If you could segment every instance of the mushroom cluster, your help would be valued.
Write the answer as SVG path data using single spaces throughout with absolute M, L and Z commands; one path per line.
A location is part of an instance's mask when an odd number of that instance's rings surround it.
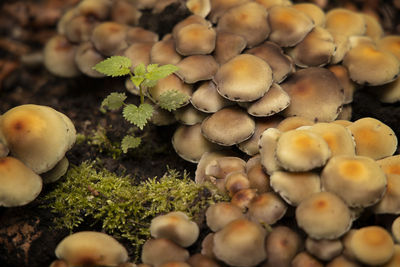
M 15 107 L 9 110 L 0 116 L 0 143 L 2 147 L 0 158 L 0 206 L 11 207 L 24 205 L 32 201 L 38 196 L 42 189 L 42 183 L 48 183 L 53 182 L 66 173 L 68 166 L 68 161 L 64 154 L 75 144 L 76 135 L 76 131 L 72 122 L 66 115 L 47 106 L 36 105 L 32 104 L 27 104 Z

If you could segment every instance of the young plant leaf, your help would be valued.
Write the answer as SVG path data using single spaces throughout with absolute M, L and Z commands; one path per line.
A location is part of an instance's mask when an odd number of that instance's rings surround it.
M 93 69 L 107 76 L 117 77 L 118 76 L 124 76 L 130 73 L 130 68 L 132 65 L 132 63 L 130 59 L 126 57 L 122 56 L 112 56 L 102 61 L 94 66 Z
M 169 64 L 157 67 L 158 66 L 153 66 L 156 64 L 152 64 L 147 67 L 148 73 L 144 76 L 149 80 L 155 80 L 157 81 L 168 76 L 169 75 L 177 71 L 179 68 L 171 64 Z
M 153 113 L 153 108 L 150 104 L 144 103 L 145 104 L 140 104 L 138 108 L 136 105 L 132 104 L 127 105 L 123 110 L 123 115 L 126 120 L 135 125 L 140 129 L 143 130 L 143 128 L 147 123 L 147 122 L 151 117 Z
M 164 92 L 160 95 L 158 101 L 158 105 L 162 108 L 171 111 L 175 110 L 179 108 L 188 101 L 189 97 L 189 96 L 177 90 L 169 90 Z
M 130 79 L 137 88 L 139 88 L 142 83 L 145 79 L 143 77 L 137 76 L 131 76 Z
M 146 69 L 144 64 L 142 63 L 141 63 L 135 67 L 133 71 L 134 75 L 137 76 L 144 76 L 146 72 Z
M 141 139 L 140 137 L 136 137 L 131 135 L 128 135 L 124 137 L 121 142 L 121 148 L 124 153 L 127 153 L 128 149 L 133 148 L 131 149 L 136 148 L 141 144 Z
M 126 93 L 120 93 L 114 92 L 110 94 L 102 101 L 101 106 L 100 108 L 103 113 L 104 111 L 105 113 L 106 109 L 112 110 L 116 110 L 122 107 L 123 104 L 127 97 L 125 94 Z

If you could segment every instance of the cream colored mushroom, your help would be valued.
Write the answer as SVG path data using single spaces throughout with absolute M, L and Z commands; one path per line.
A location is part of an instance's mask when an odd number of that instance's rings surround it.
M 374 213 L 379 214 L 400 214 L 400 175 L 396 174 L 386 174 L 387 181 L 387 185 L 386 190 L 383 196 L 379 201 L 373 208 Z
M 353 100 L 353 95 L 356 89 L 356 85 L 350 78 L 347 68 L 342 65 L 331 65 L 327 67 L 336 77 L 339 81 L 344 91 L 344 99 L 343 104 L 348 104 L 352 102 Z
M 223 228 L 229 223 L 237 219 L 245 218 L 245 216 L 240 208 L 234 205 L 229 202 L 219 202 L 214 204 L 213 204 L 208 207 L 205 214 L 207 226 L 213 231 L 216 232 Z
M 329 240 L 327 239 L 316 240 L 309 237 L 306 239 L 305 246 L 307 251 L 312 255 L 321 260 L 325 261 L 329 261 L 336 257 L 340 255 L 343 249 L 343 245 L 341 241 L 338 239 Z
M 258 193 L 265 193 L 269 191 L 271 191 L 270 186 L 270 181 L 269 176 L 263 169 L 263 167 L 261 163 L 261 156 L 258 154 L 248 160 L 246 164 L 246 173 L 250 184 L 250 188 L 252 188 L 256 189 Z
M 156 239 L 150 239 L 146 241 L 142 248 L 141 259 L 143 263 L 151 265 L 157 267 L 164 263 L 167 263 L 173 261 L 186 261 L 189 257 L 189 252 L 185 249 L 179 246 L 172 241 L 168 239 L 162 238 L 158 238 Z
M 175 74 L 182 79 L 186 83 L 192 84 L 199 81 L 210 80 L 216 73 L 218 69 L 218 65 L 213 56 L 207 55 L 192 55 L 194 56 L 189 56 L 183 59 L 176 65 L 179 69 Z
M 176 51 L 175 47 L 175 43 L 173 39 L 169 38 L 170 39 L 164 39 L 155 43 L 152 47 L 150 53 L 150 62 L 162 65 L 169 64 L 176 64 L 183 58 Z
M 176 33 L 174 37 L 175 44 L 177 52 L 183 56 L 196 55 L 202 55 L 209 54 L 214 51 L 216 42 L 216 32 L 213 28 L 206 25 L 194 23 L 185 26 L 179 29 Z
M 270 116 L 278 113 L 287 108 L 290 104 L 290 98 L 288 94 L 282 89 L 280 85 L 273 83 L 269 89 L 264 95 L 264 96 L 249 105 L 247 109 L 248 113 L 253 116 L 257 117 L 261 117 Z
M 313 3 L 309 3 L 305 2 L 306 3 L 298 3 L 293 5 L 292 7 L 306 14 L 310 17 L 311 17 L 316 27 L 317 26 L 324 27 L 325 25 L 326 19 L 324 11 L 317 5 Z
M 204 81 L 194 92 L 190 100 L 190 101 L 195 108 L 203 112 L 208 113 L 214 113 L 223 108 L 233 104 L 234 103 L 223 97 L 219 94 L 213 81 Z
M 268 192 L 260 194 L 252 199 L 248 206 L 247 217 L 252 221 L 268 225 L 272 225 L 279 221 L 286 213 L 287 209 L 287 205 L 278 195 L 273 192 Z
M 297 254 L 293 259 L 290 266 L 295 267 L 309 266 L 318 267 L 323 267 L 323 264 L 308 253 L 306 252 L 301 252 Z
M 100 77 L 104 77 L 105 75 L 93 69 L 94 66 L 105 59 L 100 53 L 96 51 L 92 43 L 90 42 L 87 42 L 80 44 L 77 49 L 75 55 L 75 61 L 76 65 L 82 73 L 83 73 L 88 76 L 96 78 Z
M 214 52 L 214 56 L 218 64 L 223 64 L 225 63 L 234 57 L 238 55 L 246 48 L 247 42 L 245 38 L 240 35 L 233 33 L 221 31 L 217 33 L 215 48 Z
M 331 32 L 339 32 L 347 36 L 356 35 L 363 35 L 366 30 L 366 24 L 364 19 L 362 15 L 356 12 L 343 8 L 334 8 L 326 13 L 326 23 L 325 25 L 327 30 Z
M 268 128 L 261 134 L 258 145 L 259 145 L 259 151 L 261 159 L 261 163 L 265 170 L 267 174 L 271 175 L 273 172 L 281 169 L 281 165 L 277 160 L 275 156 L 275 152 L 278 141 L 282 133 L 278 129 L 274 128 Z
M 391 227 L 391 231 L 393 238 L 396 243 L 400 243 L 400 216 L 396 218 L 395 218 L 392 223 Z
M 188 265 L 189 263 L 191 267 L 219 267 L 220 265 L 213 259 L 209 257 L 199 253 L 197 253 L 193 255 L 187 260 Z
M 210 0 L 190 0 L 186 1 L 186 6 L 192 13 L 200 16 L 204 18 L 210 13 L 211 9 L 211 5 Z
M 103 22 L 94 28 L 91 36 L 91 40 L 96 48 L 99 52 L 106 56 L 111 56 L 124 49 L 128 47 L 128 44 L 126 40 L 127 34 L 127 26 L 114 22 Z

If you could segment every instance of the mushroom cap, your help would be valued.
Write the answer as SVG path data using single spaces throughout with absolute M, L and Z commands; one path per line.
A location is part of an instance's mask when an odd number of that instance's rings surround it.
M 237 219 L 245 218 L 245 216 L 240 208 L 233 204 L 229 202 L 220 202 L 212 204 L 208 207 L 205 214 L 207 226 L 215 233 L 223 228 L 229 223 Z
M 280 136 L 277 142 L 275 155 L 280 165 L 285 169 L 291 171 L 308 171 L 324 165 L 331 155 L 329 147 L 327 143 L 320 135 L 308 130 L 290 130 L 292 131 L 283 132 Z
M 380 50 L 387 51 L 393 53 L 399 60 L 400 58 L 400 37 L 397 35 L 387 35 L 380 39 L 377 43 L 377 45 Z
M 261 163 L 261 157 L 259 153 L 248 160 L 246 164 L 246 172 L 248 179 L 250 183 L 250 187 L 256 189 L 258 193 L 264 193 L 270 191 L 271 191 L 270 186 L 270 181 L 269 176 L 263 169 L 263 167 Z
M 274 171 L 270 177 L 270 184 L 274 191 L 278 193 L 287 203 L 293 206 L 297 206 L 305 199 L 315 193 L 321 192 L 321 188 L 320 177 L 317 173 L 309 172 L 294 172 Z
M 278 140 L 282 133 L 278 129 L 274 128 L 268 128 L 261 134 L 258 145 L 259 145 L 259 151 L 261 159 L 261 163 L 265 170 L 267 174 L 271 175 L 273 172 L 281 169 L 280 163 L 277 160 L 275 156 L 275 152 Z
M 236 171 L 238 172 L 232 172 L 228 174 L 225 178 L 225 188 L 228 193 L 231 197 L 237 192 L 240 190 L 250 188 L 250 183 L 249 181 L 246 173 L 241 171 Z
M 378 43 L 382 38 L 384 34 L 384 31 L 382 26 L 376 17 L 373 16 L 365 13 L 362 13 L 362 15 L 366 24 L 366 30 L 365 35 L 369 37 L 373 40 Z
M 362 118 L 354 122 L 347 127 L 351 132 L 354 138 L 356 145 L 356 155 L 365 156 L 370 157 L 376 160 L 393 155 L 396 150 L 398 142 L 397 138 L 393 130 L 388 126 L 382 122 L 374 118 L 366 117 L 367 118 Z
M 197 254 L 193 254 L 187 261 L 188 264 L 193 267 L 219 267 L 219 264 L 213 259 L 212 258 L 199 253 L 195 253 Z
M 343 249 L 343 245 L 341 241 L 339 239 L 327 240 L 328 239 L 316 240 L 309 237 L 306 239 L 305 246 L 307 251 L 312 255 L 321 260 L 325 261 L 329 261 L 334 258 L 340 255 Z
M 318 267 L 323 267 L 324 265 L 308 253 L 303 251 L 303 252 L 298 253 L 293 259 L 290 265 L 290 266 L 295 267 L 309 266 Z
M 254 1 L 264 6 L 267 10 L 274 6 L 291 6 L 292 4 L 293 3 L 289 0 L 256 0 Z
M 344 155 L 351 156 L 355 156 L 355 143 L 352 136 L 351 132 L 345 127 L 336 123 L 316 123 L 309 128 L 309 130 L 318 134 L 326 141 L 328 145 L 331 152 L 331 156 Z
M 216 159 L 228 156 L 230 151 L 226 150 L 227 151 L 222 151 L 206 152 L 202 155 L 199 162 L 198 161 L 197 167 L 195 173 L 195 182 L 198 183 L 202 183 L 206 181 L 209 177 L 210 176 L 206 174 L 206 168 L 207 170 L 209 164 L 213 164 L 218 170 L 219 168 Z
M 359 84 L 380 85 L 388 83 L 394 80 L 398 77 L 400 70 L 400 61 L 396 56 L 389 52 L 383 50 L 377 49 L 375 45 L 371 39 L 364 39 L 367 37 L 354 37 L 350 40 L 352 43 L 352 47 L 346 54 L 343 59 L 343 64 L 348 70 L 352 80 Z
M 383 171 L 375 161 L 369 157 L 359 156 L 335 156 L 330 159 L 324 168 L 321 175 L 321 182 L 324 189 L 334 193 L 341 197 L 350 207 L 365 207 L 370 206 L 378 202 L 382 197 L 386 190 L 387 180 Z
M 248 189 L 242 189 L 235 193 L 231 199 L 231 203 L 237 206 L 242 209 L 243 212 L 248 209 L 249 206 L 252 200 L 253 199 L 258 195 L 256 189 L 250 188 L 246 188 Z
M 137 25 L 139 22 L 140 17 L 142 16 L 142 12 L 140 12 L 134 2 L 127 0 L 118 0 L 113 3 L 110 16 L 111 16 L 111 20 L 114 21 L 118 23 L 130 25 Z
M 328 263 L 327 263 L 326 267 L 360 267 L 360 265 L 358 263 L 351 260 L 342 255 L 338 256 L 333 259 Z
M 386 174 L 387 182 L 386 192 L 384 193 L 383 197 L 379 201 L 373 208 L 374 213 L 377 214 L 400 214 L 400 175 L 396 174 Z
M 176 49 L 178 53 L 184 56 L 195 55 L 202 55 L 209 54 L 214 51 L 216 42 L 216 31 L 211 27 L 206 25 L 194 23 L 183 27 L 178 31 L 174 37 Z
M 207 115 L 207 114 L 200 111 L 196 109 L 191 105 L 187 105 L 185 106 L 177 109 L 173 111 L 176 121 L 177 121 L 182 124 L 187 125 L 194 125 L 198 123 L 201 123 L 203 120 Z
M 259 45 L 248 50 L 245 52 L 254 55 L 262 59 L 267 62 L 271 69 L 273 74 L 273 78 L 274 82 L 279 83 L 283 81 L 288 75 L 294 71 L 294 67 L 293 60 L 283 52 L 282 48 L 276 44 L 269 41 L 267 41 Z
M 69 20 L 68 24 L 65 25 L 65 36 L 70 42 L 75 43 L 79 43 L 89 41 L 93 30 L 99 23 L 100 22 L 90 17 L 82 15 L 77 15 Z
M 400 99 L 400 78 L 396 78 L 395 80 L 386 84 L 375 87 L 374 86 L 374 91 L 378 96 L 380 101 L 384 103 L 394 103 L 399 101 Z
M 104 20 L 108 17 L 110 12 L 110 8 L 112 4 L 112 1 L 108 0 L 82 0 L 76 7 L 80 14 L 84 15 L 85 16 L 90 16 L 94 17 L 99 20 Z
M 343 104 L 348 104 L 352 102 L 353 100 L 353 95 L 356 89 L 356 85 L 350 78 L 347 68 L 342 65 L 331 65 L 327 67 L 336 77 L 341 85 L 344 91 L 344 99 Z
M 116 22 L 102 22 L 94 28 L 91 36 L 91 40 L 97 50 L 101 53 L 106 56 L 111 56 L 124 49 L 129 45 L 126 40 L 127 34 L 127 26 L 120 24 Z
M 34 200 L 38 196 L 42 189 L 42 179 L 22 162 L 14 157 L 4 157 L 0 159 L 0 206 L 10 207 L 21 206 L 26 204 Z
M 245 3 L 249 1 L 247 0 L 210 0 L 211 6 L 211 10 L 209 16 L 209 18 L 212 23 L 216 23 L 219 19 L 225 12 L 231 8 Z
M 374 265 L 382 265 L 390 260 L 394 253 L 394 243 L 389 233 L 383 228 L 379 226 L 369 226 L 358 229 L 351 238 L 350 243 L 350 248 L 354 254 L 355 257 L 361 262 L 365 264 Z
M 247 111 L 250 115 L 257 117 L 261 117 L 270 116 L 280 112 L 289 106 L 290 102 L 290 98 L 288 94 L 283 90 L 279 84 L 273 83 L 267 92 L 259 99 L 252 103 L 248 106 Z
M 331 32 L 339 32 L 347 36 L 356 35 L 363 35 L 366 30 L 366 24 L 363 16 L 359 13 L 343 8 L 334 8 L 326 13 L 326 21 L 325 28 Z
M 343 90 L 338 80 L 332 72 L 324 68 L 310 67 L 310 68 L 299 70 L 292 75 L 281 84 L 282 89 L 286 91 L 290 97 L 292 103 L 282 112 L 286 116 L 300 116 L 308 118 L 315 121 L 322 121 L 329 122 L 335 120 L 341 109 L 344 99 Z
M 214 254 L 213 251 L 213 242 L 214 234 L 215 233 L 211 232 L 206 235 L 201 243 L 201 254 L 211 258 L 216 259 Z
M 138 42 L 149 43 L 155 43 L 159 41 L 159 37 L 157 33 L 153 32 L 154 31 L 147 30 L 141 27 L 131 27 L 127 28 L 126 36 L 126 40 L 129 46 L 130 45 Z
M 391 232 L 394 239 L 396 243 L 400 243 L 400 216 L 396 218 L 395 218 L 392 223 L 391 228 Z
M 299 4 L 294 4 L 292 7 L 304 13 L 310 17 L 313 21 L 316 27 L 317 26 L 323 27 L 325 26 L 325 22 L 326 20 L 324 11 L 318 5 L 311 3 L 297 3 Z
M 189 252 L 185 249 L 179 246 L 172 241 L 168 239 L 164 238 L 159 238 L 155 239 L 150 239 L 145 242 L 142 249 L 141 258 L 142 262 L 156 267 L 164 263 L 167 263 L 173 261 L 186 261 L 189 257 Z
M 190 0 L 186 1 L 186 6 L 192 13 L 200 16 L 204 18 L 210 13 L 211 9 L 211 5 L 210 0 Z
M 268 91 L 272 83 L 272 71 L 268 64 L 263 60 L 256 56 L 248 54 L 242 54 L 237 56 L 220 66 L 215 75 L 214 80 L 217 85 L 217 89 L 221 96 L 233 101 L 252 101 L 260 98 Z
M 331 59 L 331 64 L 337 64 L 342 61 L 347 52 L 351 49 L 351 44 L 348 36 L 340 32 L 334 32 L 330 31 L 331 35 L 332 35 L 336 50 Z
M 299 204 L 296 209 L 296 219 L 298 226 L 304 230 L 309 236 L 315 239 L 334 239 L 339 237 L 345 233 L 350 229 L 352 222 L 351 212 L 345 203 L 335 194 L 328 192 L 320 192 L 312 195 Z
M 258 264 L 267 258 L 264 241 L 267 232 L 258 224 L 245 219 L 238 219 L 231 222 L 222 229 L 214 234 L 213 245 L 213 251 L 216 257 L 223 262 L 232 266 L 253 266 Z
M 207 165 L 205 168 L 205 174 L 211 176 L 215 177 L 215 178 L 224 180 L 229 173 L 239 171 L 245 172 L 245 170 L 246 162 L 242 159 L 238 157 L 232 156 L 223 156 L 221 157 L 215 156 Z
M 44 64 L 47 70 L 54 75 L 61 77 L 69 78 L 79 76 L 80 72 L 76 64 L 74 59 L 76 51 L 76 46 L 71 43 L 67 40 L 65 36 L 61 35 L 55 35 L 48 40 L 44 48 Z
M 394 174 L 396 175 L 400 175 L 400 155 L 392 155 L 394 156 L 389 156 L 379 160 L 377 162 L 385 173 L 386 175 L 390 175 Z
M 247 43 L 246 39 L 242 36 L 234 33 L 219 31 L 217 34 L 215 48 L 214 52 L 214 56 L 218 64 L 223 64 L 227 62 L 227 61 L 240 54 L 246 47 Z
M 131 69 L 133 73 L 133 71 L 135 67 L 142 63 L 146 66 L 150 63 L 150 54 L 153 44 L 154 43 L 144 42 L 137 42 L 130 45 L 123 51 L 123 55 L 131 60 L 132 64 Z
M 39 174 L 47 171 L 53 168 L 64 156 L 66 152 L 71 146 L 71 141 L 75 141 L 74 127 L 72 131 L 70 124 L 69 126 L 60 114 L 50 107 L 30 104 L 15 107 L 9 110 L 0 117 L 0 131 L 4 135 L 5 141 L 12 154 L 35 172 Z
M 164 65 L 169 64 L 177 64 L 182 58 L 180 54 L 176 52 L 174 39 L 170 38 L 171 39 L 164 39 L 155 43 L 152 47 L 150 53 L 150 62 L 156 64 Z
M 154 87 L 148 88 L 147 92 L 149 95 L 152 101 L 156 103 L 159 101 L 160 95 L 170 90 L 176 90 L 188 96 L 188 99 L 192 94 L 192 88 L 190 85 L 186 84 L 179 78 L 174 74 L 171 74 L 166 77 L 161 79 L 157 81 L 157 83 Z M 188 104 L 189 100 L 185 103 L 183 104 Z
M 55 250 L 55 255 L 60 259 L 67 261 L 70 266 L 96 265 L 111 266 L 115 266 L 128 260 L 128 254 L 125 248 L 115 239 L 111 236 L 104 233 L 91 231 L 82 231 L 70 235 L 64 238 L 57 246 Z
M 218 69 L 218 65 L 213 56 L 207 55 L 192 55 L 185 58 L 175 65 L 180 69 L 176 73 L 177 76 L 181 78 L 184 82 L 191 84 L 200 81 L 206 80 L 210 80 L 216 73 Z
M 100 77 L 104 77 L 105 75 L 93 69 L 94 66 L 98 63 L 104 60 L 105 58 L 96 50 L 91 42 L 85 42 L 80 44 L 76 50 L 75 57 L 75 61 L 76 65 L 81 72 L 90 77 L 96 78 Z
M 292 7 L 286 6 L 274 6 L 268 10 L 268 20 L 271 30 L 269 40 L 274 42 L 283 47 L 287 47 L 294 46 L 304 39 L 304 37 L 315 27 L 313 20 L 309 16 L 302 12 Z
M 214 113 L 221 109 L 234 103 L 223 97 L 219 94 L 213 81 L 203 81 L 200 85 L 194 92 L 191 97 L 190 101 L 194 107 L 200 111 L 207 113 Z
M 290 116 L 292 117 L 287 117 L 282 120 L 277 126 L 276 128 L 282 132 L 286 132 L 287 131 L 296 129 L 303 126 L 310 126 L 314 124 L 314 121 L 308 118 L 300 116 Z
M 253 119 L 246 113 L 240 109 L 236 108 L 227 107 L 220 110 L 203 120 L 201 127 L 202 132 L 205 137 L 212 142 L 225 146 L 230 146 L 244 141 L 250 138 L 254 134 L 255 128 L 255 123 Z
M 197 239 L 199 235 L 199 228 L 197 224 L 189 219 L 189 217 L 184 213 L 180 211 L 170 212 L 164 215 L 160 215 L 152 219 L 150 226 L 150 232 L 152 237 L 157 238 L 166 238 L 170 240 L 183 247 L 187 247 L 193 244 Z
M 270 28 L 267 19 L 268 15 L 267 11 L 265 7 L 255 2 L 246 2 L 246 3 L 233 7 L 225 12 L 220 18 L 218 22 L 217 27 L 218 31 L 228 32 L 240 35 L 244 37 L 246 41 L 248 47 L 253 47 L 263 42 L 268 36 L 270 32 Z
M 247 217 L 248 215 L 249 220 L 263 224 L 273 225 L 278 221 L 286 214 L 287 208 L 286 204 L 278 195 L 273 192 L 266 192 L 254 197 L 251 201 L 248 206 Z
M 187 126 L 188 125 L 182 125 L 177 128 L 172 138 L 172 144 L 177 154 L 182 158 L 190 162 L 197 163 L 205 152 L 209 152 L 218 149 L 218 146 L 204 138 L 201 132 L 201 123 L 196 124 Z
M 195 15 L 191 15 L 186 18 L 182 20 L 176 24 L 175 25 L 172 30 L 172 35 L 175 40 L 175 37 L 180 30 L 182 28 L 186 26 L 194 23 L 196 24 L 200 24 L 211 27 L 212 24 L 209 21 L 202 17 L 194 14 Z
M 400 246 L 399 244 L 395 244 L 394 247 L 394 253 L 391 259 L 382 266 L 384 267 L 395 267 L 400 265 Z
M 41 177 L 44 184 L 51 183 L 55 182 L 56 181 L 62 177 L 67 171 L 68 169 L 69 163 L 68 159 L 64 156 L 53 168 L 46 172 L 41 174 L 40 177 Z

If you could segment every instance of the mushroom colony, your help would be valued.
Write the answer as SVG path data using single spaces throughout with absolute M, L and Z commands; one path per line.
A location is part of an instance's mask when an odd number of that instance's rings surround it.
M 83 0 L 75 7 L 66 12 L 58 24 L 58 34 L 49 41 L 44 50 L 45 65 L 52 74 L 64 77 L 75 77 L 81 73 L 96 78 L 102 78 L 101 74 L 92 69 L 95 64 L 112 55 L 122 55 L 131 59 L 134 67 L 141 63 L 173 64 L 179 67 L 178 71 L 161 80 L 145 93 L 157 109 L 158 96 L 168 90 L 177 90 L 190 97 L 185 106 L 171 113 L 158 108 L 151 121 L 158 126 L 179 122 L 172 139 L 173 148 L 181 158 L 197 164 L 195 180 L 199 183 L 210 182 L 231 197 L 231 201 L 214 204 L 206 210 L 206 223 L 211 232 L 202 241 L 202 253 L 190 256 L 185 248 L 197 241 L 199 229 L 181 213 L 167 214 L 153 220 L 151 230 L 152 238 L 143 247 L 141 266 L 218 266 L 221 262 L 230 266 L 339 266 L 400 266 L 400 220 L 393 220 L 392 228 L 379 225 L 366 225 L 358 218 L 400 214 L 400 156 L 395 154 L 398 143 L 395 133 L 385 123 L 369 117 L 350 122 L 354 90 L 372 89 L 383 103 L 393 103 L 400 100 L 400 36 L 385 35 L 382 27 L 374 16 L 340 8 L 325 11 L 313 3 L 293 3 L 287 0 L 188 0 L 185 5 L 193 13 L 172 27 L 172 32 L 163 36 L 138 26 L 143 9 L 156 13 L 175 1 Z M 137 94 L 137 90 L 127 79 L 127 91 Z M 6 125 L 6 113 L 0 126 Z M 178 221 L 183 223 L 177 228 Z

